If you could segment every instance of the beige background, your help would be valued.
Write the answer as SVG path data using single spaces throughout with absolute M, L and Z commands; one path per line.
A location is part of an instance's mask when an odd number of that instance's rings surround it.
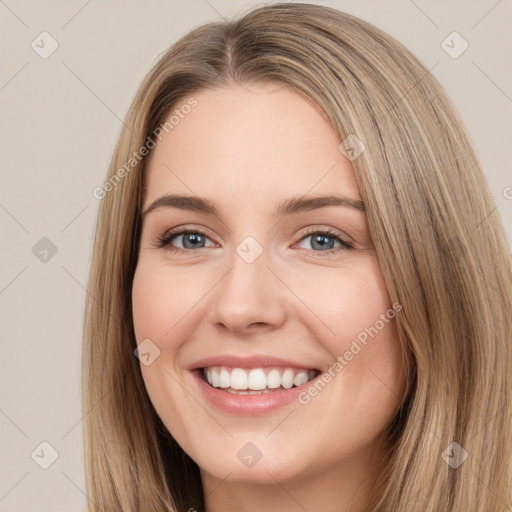
M 1 155 L 0 223 L 4 240 L 0 276 L 2 335 L 0 418 L 0 512 L 86 511 L 82 445 L 82 416 L 80 406 L 80 368 L 82 319 L 95 218 L 99 204 L 91 192 L 102 183 L 123 118 L 138 85 L 159 54 L 182 35 L 198 25 L 245 10 L 257 2 L 226 0 L 192 0 L 171 2 L 37 1 L 0 0 L 1 67 L 0 71 Z M 397 1 L 341 0 L 321 3 L 355 14 L 390 33 L 416 53 L 444 86 L 462 115 L 476 146 L 510 239 L 512 234 L 512 174 L 509 162 L 512 130 L 511 41 L 512 2 L 508 0 L 452 1 L 403 0 Z M 470 46 L 458 59 L 451 58 L 440 45 L 451 32 L 458 31 Z M 48 36 L 37 37 L 45 30 L 58 42 L 58 49 L 45 60 L 30 45 L 35 40 L 40 52 L 51 48 Z M 51 240 L 58 252 L 41 261 L 47 242 L 38 242 L 43 236 Z M 40 442 L 47 441 L 59 456 L 46 470 L 39 465 L 51 462 L 52 449 Z

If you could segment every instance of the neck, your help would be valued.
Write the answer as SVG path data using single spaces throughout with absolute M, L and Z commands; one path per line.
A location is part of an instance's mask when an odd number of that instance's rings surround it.
M 373 444 L 367 448 L 364 454 L 358 452 L 337 465 L 313 474 L 309 472 L 291 478 L 277 477 L 277 471 L 266 470 L 265 481 L 251 482 L 231 479 L 229 475 L 223 479 L 201 471 L 206 512 L 257 512 L 264 510 L 271 512 L 300 512 L 318 510 L 325 512 L 363 512 L 367 510 L 368 498 L 380 468 L 379 464 L 382 460 L 382 451 Z

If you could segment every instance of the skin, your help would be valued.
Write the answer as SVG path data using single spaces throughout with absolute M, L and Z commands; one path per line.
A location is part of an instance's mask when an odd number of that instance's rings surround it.
M 157 208 L 144 216 L 138 262 L 133 283 L 133 313 L 137 344 L 148 338 L 161 350 L 159 358 L 140 369 L 151 401 L 171 434 L 200 467 L 207 511 L 290 511 L 362 512 L 383 457 L 383 430 L 398 406 L 405 385 L 400 348 L 394 319 L 388 322 L 318 394 L 305 405 L 295 401 L 269 414 L 242 416 L 221 411 L 206 400 L 188 368 L 194 361 L 219 354 L 251 355 L 264 354 L 309 364 L 326 373 L 357 337 L 392 307 L 374 250 L 365 213 L 346 206 L 334 206 L 278 217 L 273 214 L 278 203 L 291 197 L 338 194 L 359 201 L 361 197 L 350 161 L 338 149 L 341 139 L 315 104 L 283 85 L 269 82 L 255 85 L 236 85 L 194 94 L 198 104 L 152 151 L 142 212 L 165 192 L 195 195 L 216 202 L 221 217 L 169 207 Z M 191 236 L 176 236 L 171 243 L 179 252 L 154 246 L 156 241 L 174 227 L 205 230 L 206 236 L 199 248 L 184 248 Z M 306 228 L 329 228 L 354 245 L 348 250 L 329 237 L 328 241 L 337 252 L 326 254 L 306 232 Z M 236 253 L 236 247 L 249 235 L 262 247 L 263 253 L 250 265 Z M 245 467 L 236 454 L 249 441 L 263 454 L 253 467 Z

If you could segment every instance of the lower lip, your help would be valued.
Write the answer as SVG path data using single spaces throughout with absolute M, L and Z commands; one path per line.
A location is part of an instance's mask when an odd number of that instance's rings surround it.
M 212 387 L 205 382 L 202 377 L 202 370 L 196 370 L 191 372 L 198 384 L 202 392 L 211 404 L 220 409 L 226 412 L 238 415 L 255 416 L 270 413 L 287 405 L 298 399 L 298 395 L 313 383 L 317 377 L 300 386 L 286 390 L 274 391 L 266 393 L 250 395 L 239 395 L 231 393 Z

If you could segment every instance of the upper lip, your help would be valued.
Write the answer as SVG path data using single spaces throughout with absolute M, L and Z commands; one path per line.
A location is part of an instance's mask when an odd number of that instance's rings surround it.
M 268 355 L 255 355 L 247 357 L 243 357 L 227 354 L 225 355 L 218 355 L 202 359 L 196 361 L 190 366 L 189 370 L 193 371 L 202 368 L 206 368 L 216 366 L 223 366 L 233 368 L 253 368 L 276 367 L 296 368 L 309 370 L 316 369 L 314 366 L 283 359 Z

